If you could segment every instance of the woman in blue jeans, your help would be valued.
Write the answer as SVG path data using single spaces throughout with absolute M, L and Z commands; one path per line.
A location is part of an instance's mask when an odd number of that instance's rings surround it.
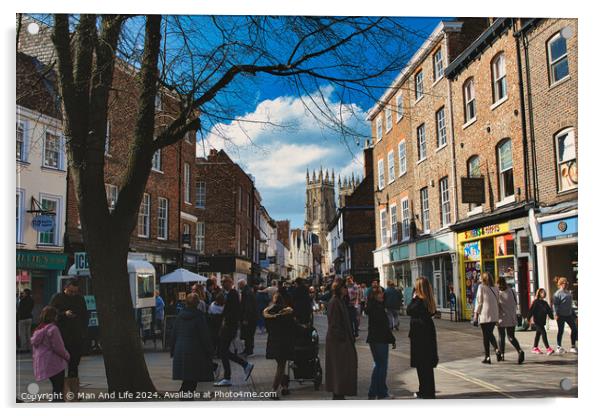
M 558 326 L 557 339 L 557 353 L 563 353 L 566 351 L 561 347 L 565 324 L 566 322 L 571 330 L 571 347 L 569 351 L 572 353 L 577 353 L 576 342 L 578 338 L 578 333 L 576 321 L 572 303 L 573 303 L 572 293 L 568 289 L 568 280 L 564 277 L 556 277 L 558 289 L 553 296 L 553 305 L 555 318 Z
M 371 290 L 368 300 L 366 310 L 368 317 L 368 333 L 367 342 L 369 343 L 374 362 L 374 366 L 368 395 L 370 399 L 389 399 L 393 398 L 388 392 L 386 381 L 388 365 L 388 356 L 389 344 L 395 344 L 395 339 L 390 328 L 384 305 L 384 293 L 381 287 Z

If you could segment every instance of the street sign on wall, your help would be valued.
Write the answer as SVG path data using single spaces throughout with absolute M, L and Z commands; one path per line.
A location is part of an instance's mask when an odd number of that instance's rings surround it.
M 481 204 L 485 202 L 485 184 L 484 177 L 461 177 L 461 191 L 462 203 L 468 203 Z
M 50 215 L 36 215 L 32 220 L 32 228 L 39 232 L 45 232 L 49 231 L 53 229 L 55 224 L 55 220 L 54 216 Z

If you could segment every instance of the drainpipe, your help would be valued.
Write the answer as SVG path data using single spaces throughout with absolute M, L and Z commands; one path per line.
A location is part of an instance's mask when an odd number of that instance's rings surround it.
M 457 181 L 457 167 L 455 149 L 455 140 L 454 125 L 452 91 L 451 84 L 452 80 L 448 78 L 447 83 L 448 94 L 447 95 L 447 106 L 449 110 L 450 130 L 451 132 L 450 137 L 451 141 L 450 145 L 451 159 L 452 168 L 451 166 L 452 185 L 454 190 L 454 223 L 458 221 L 459 209 Z M 446 51 L 448 44 L 448 36 L 446 32 L 444 35 L 444 41 L 446 45 Z M 449 60 L 449 52 L 447 57 Z

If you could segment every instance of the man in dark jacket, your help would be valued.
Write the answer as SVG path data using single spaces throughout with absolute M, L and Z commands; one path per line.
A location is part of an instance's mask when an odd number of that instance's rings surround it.
M 20 296 L 17 311 L 18 328 L 20 345 L 20 350 L 26 352 L 31 350 L 31 329 L 33 316 L 32 315 L 34 304 L 30 289 L 24 289 Z
M 389 320 L 390 329 L 399 330 L 399 312 L 402 306 L 402 296 L 401 292 L 395 285 L 393 281 L 389 280 L 387 284 L 387 288 L 384 293 L 384 299 L 387 316 Z
M 253 355 L 254 345 L 254 337 L 258 319 L 257 302 L 253 288 L 249 286 L 245 280 L 240 280 L 238 283 L 238 287 L 241 294 L 241 321 L 240 338 L 244 341 L 245 347 L 243 353 L 248 357 Z
M 233 287 L 233 281 L 231 277 L 227 276 L 222 279 L 223 292 L 226 300 L 224 306 L 222 326 L 218 335 L 218 355 L 220 356 L 224 370 L 224 378 L 213 385 L 217 387 L 227 387 L 232 385 L 231 380 L 231 373 L 230 360 L 242 366 L 245 374 L 245 381 L 249 378 L 254 366 L 253 364 L 248 362 L 230 351 L 230 344 L 235 339 L 241 319 L 241 306 L 238 292 Z
M 293 315 L 297 321 L 302 324 L 308 324 L 311 322 L 312 314 L 312 309 L 313 303 L 307 286 L 304 279 L 298 277 L 295 281 L 295 286 L 292 292 L 291 300 L 292 300 Z
M 68 374 L 65 383 L 76 394 L 79 387 L 78 368 L 84 347 L 84 342 L 87 332 L 89 318 L 85 300 L 83 296 L 79 294 L 79 284 L 77 279 L 72 279 L 66 285 L 63 292 L 57 293 L 51 300 L 50 305 L 56 308 L 58 312 L 58 325 L 66 348 L 70 355 L 70 359 L 68 365 Z

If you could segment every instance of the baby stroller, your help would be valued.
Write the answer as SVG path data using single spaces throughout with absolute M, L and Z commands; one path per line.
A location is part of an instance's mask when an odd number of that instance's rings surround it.
M 323 374 L 319 356 L 319 336 L 317 331 L 310 322 L 307 324 L 296 324 L 294 332 L 294 339 L 293 360 L 288 362 L 286 377 L 287 381 L 286 385 L 288 386 L 288 381 L 295 381 L 301 384 L 305 382 L 313 382 L 315 391 L 318 391 L 322 383 Z

